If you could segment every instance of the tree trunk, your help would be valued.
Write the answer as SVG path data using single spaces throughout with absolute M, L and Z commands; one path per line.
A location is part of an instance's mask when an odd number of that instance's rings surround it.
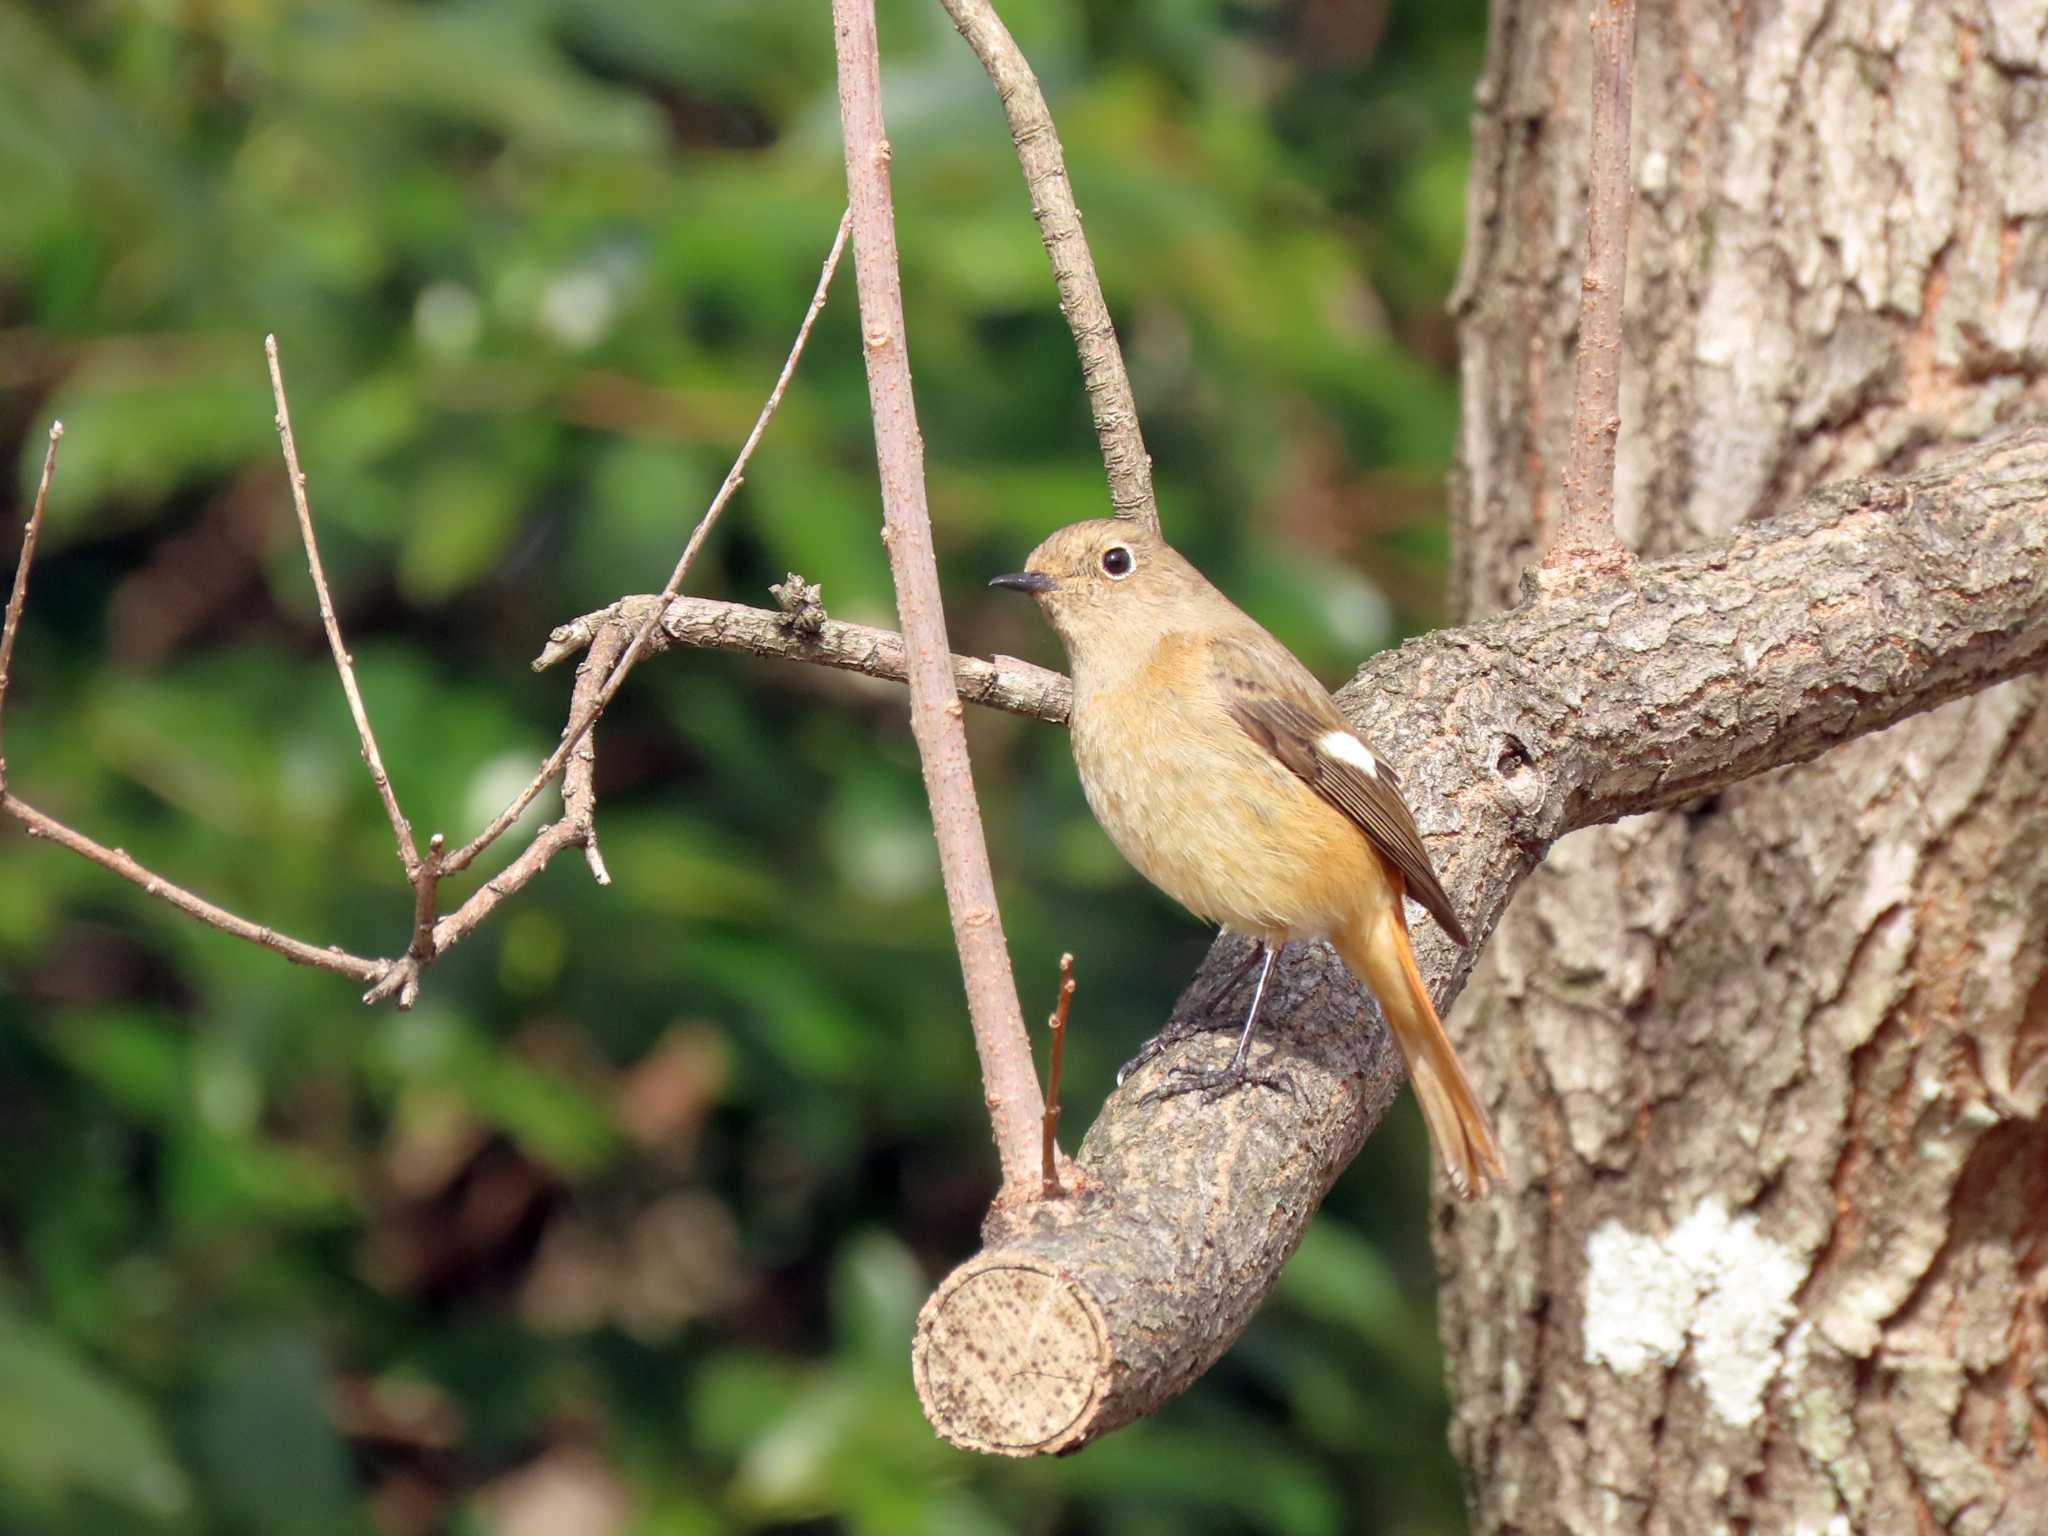
M 2048 697 L 2028 679 L 1999 687 L 1697 805 L 1566 838 L 1516 897 L 1459 1006 L 1452 1029 L 1493 1098 L 1518 1182 L 1512 1196 L 1443 1215 L 1443 1315 L 1458 1410 L 1453 1432 L 1484 1532 L 2042 1532 L 2048 1517 Z M 1778 0 L 1739 6 L 1675 0 L 1641 15 L 1635 98 L 1635 212 L 1625 338 L 1617 519 L 1624 540 L 1645 554 L 1691 547 L 1824 480 L 1917 464 L 2039 406 L 2048 393 L 2048 10 L 2044 0 Z M 1476 125 L 1467 257 L 1459 294 L 1465 413 L 1456 486 L 1457 599 L 1469 617 L 1510 604 L 1560 509 L 1584 223 L 1588 51 L 1583 0 L 1498 0 Z

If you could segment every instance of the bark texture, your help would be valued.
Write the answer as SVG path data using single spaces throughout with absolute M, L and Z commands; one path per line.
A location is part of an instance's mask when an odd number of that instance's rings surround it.
M 1566 839 L 1521 889 L 1451 1022 L 1509 1145 L 1518 1187 L 1493 1205 L 1447 1213 L 1440 1248 L 1460 1452 L 1473 1480 L 1476 1529 L 1487 1532 L 2041 1532 L 2048 1523 L 2048 704 L 2031 679 L 2007 684 L 1683 809 Z M 1794 493 L 1845 475 L 1908 469 L 2038 409 L 2048 388 L 2048 7 L 2039 0 L 1797 0 L 1733 7 L 1686 2 L 1645 10 L 1638 39 L 1634 224 L 1616 516 L 1626 542 L 1652 555 L 1713 541 Z M 1499 0 L 1479 102 L 1461 315 L 1465 406 L 1456 501 L 1457 597 L 1469 615 L 1503 607 L 1552 528 L 1566 453 L 1586 141 L 1584 8 L 1556 0 Z M 1919 616 L 1897 607 L 1887 631 L 1908 632 Z
M 2048 431 L 2039 428 L 1979 447 L 1907 480 L 1840 485 L 1707 551 L 1674 557 L 1383 653 L 1337 696 L 1384 760 L 1398 765 L 1438 869 L 1473 935 L 1482 941 L 1541 852 L 1565 831 L 1717 789 L 2042 664 L 2048 651 Z M 1288 948 L 1262 1026 L 1261 1070 L 1289 1074 L 1294 1091 L 1248 1090 L 1215 1107 L 1190 1096 L 1150 1105 L 1142 1097 L 1173 1064 L 1220 1065 L 1235 1043 L 1226 1031 L 1171 1047 L 1112 1097 L 1080 1148 L 1073 1196 L 993 1211 L 982 1251 L 942 1285 L 922 1313 L 913 1358 L 921 1399 L 940 1433 L 971 1449 L 1023 1455 L 1072 1450 L 1171 1399 L 1223 1352 L 1260 1304 L 1328 1188 L 1370 1133 L 1399 1084 L 1399 1063 L 1365 994 L 1324 948 Z M 1472 960 L 1425 924 L 1415 930 L 1419 960 L 1441 1008 L 1456 996 Z M 1213 954 L 1194 995 L 1205 997 L 1241 958 L 1240 940 Z M 1509 1162 L 1542 1162 L 1508 1133 Z

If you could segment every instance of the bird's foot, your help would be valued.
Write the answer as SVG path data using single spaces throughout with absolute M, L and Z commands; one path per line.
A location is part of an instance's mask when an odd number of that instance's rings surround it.
M 1221 1069 L 1202 1069 L 1183 1066 L 1170 1069 L 1164 1082 L 1140 1096 L 1140 1104 L 1158 1103 L 1193 1093 L 1199 1094 L 1205 1106 L 1247 1086 L 1266 1087 L 1299 1099 L 1292 1075 L 1284 1072 L 1267 1073 L 1251 1071 L 1243 1059 L 1234 1059 Z
M 1120 1088 L 1128 1077 L 1174 1047 L 1203 1034 L 1234 1031 L 1240 1026 L 1235 1018 L 1211 1012 L 1190 1017 L 1176 1017 L 1142 1046 L 1139 1052 L 1118 1068 L 1115 1084 Z
M 1174 1046 L 1202 1034 L 1239 1028 L 1236 1018 L 1223 1012 L 1222 1007 L 1256 964 L 1269 955 L 1267 944 L 1257 942 L 1245 957 L 1193 1013 L 1172 1018 L 1163 1029 L 1117 1070 L 1116 1083 L 1120 1088 L 1128 1077 Z

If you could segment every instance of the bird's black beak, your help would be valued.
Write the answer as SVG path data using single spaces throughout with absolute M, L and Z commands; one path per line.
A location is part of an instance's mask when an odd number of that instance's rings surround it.
M 1041 573 L 1027 571 L 1000 575 L 990 581 L 989 586 L 1009 589 L 1037 596 L 1052 591 L 1056 584 L 1053 578 Z

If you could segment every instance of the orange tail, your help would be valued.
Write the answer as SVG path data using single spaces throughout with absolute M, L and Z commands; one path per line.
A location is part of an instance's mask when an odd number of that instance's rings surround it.
M 1367 984 L 1379 1001 L 1405 1062 L 1436 1151 L 1457 1194 L 1468 1199 L 1486 1194 L 1505 1174 L 1505 1161 L 1491 1123 L 1435 1011 L 1414 960 L 1404 915 L 1397 896 L 1392 905 L 1332 935 L 1333 944 L 1346 965 Z

